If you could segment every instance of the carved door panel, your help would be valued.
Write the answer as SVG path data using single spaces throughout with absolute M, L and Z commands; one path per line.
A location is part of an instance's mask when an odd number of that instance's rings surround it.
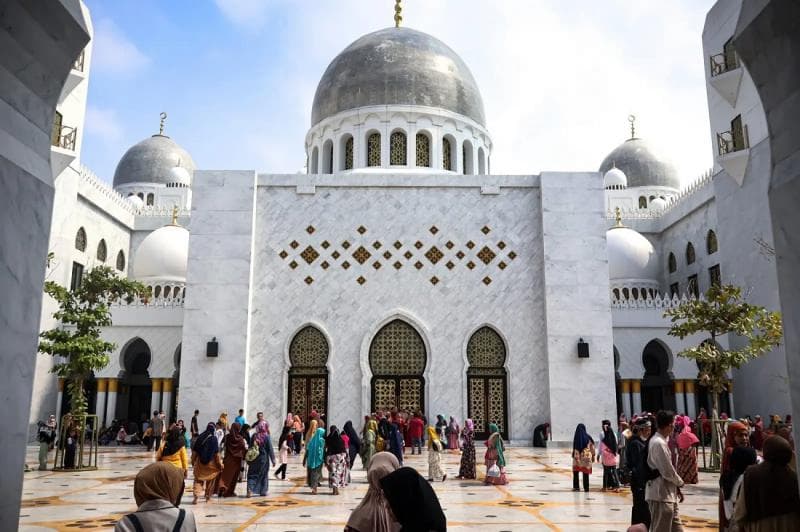
M 424 379 L 416 377 L 374 377 L 372 388 L 372 411 L 386 411 L 396 408 L 401 411 L 410 412 L 420 411 L 424 412 Z
M 508 439 L 508 430 L 506 380 L 505 376 L 490 377 L 482 376 L 468 376 L 468 412 L 475 425 L 476 439 L 485 439 L 489 437 L 488 426 L 490 422 L 497 424 L 504 439 Z
M 289 411 L 295 414 L 299 414 L 305 423 L 307 423 L 311 413 L 314 409 L 320 414 L 327 414 L 327 386 L 328 388 L 327 376 L 322 375 L 318 376 L 297 376 L 289 375 Z

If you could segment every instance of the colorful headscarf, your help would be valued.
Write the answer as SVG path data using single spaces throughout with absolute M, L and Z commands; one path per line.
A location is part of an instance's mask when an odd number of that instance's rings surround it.
M 430 424 L 426 429 L 428 437 L 428 441 L 427 445 L 428 449 L 432 448 L 434 442 L 440 442 L 440 439 L 438 435 L 437 431 L 435 427 Z
M 315 469 L 321 466 L 323 462 L 324 456 L 325 442 L 324 438 L 325 434 L 325 429 L 321 428 L 317 428 L 308 443 L 306 449 L 306 464 L 308 468 Z
M 318 423 L 316 419 L 312 419 L 309 424 L 308 429 L 306 433 L 305 438 L 307 441 L 311 439 L 315 434 L 318 427 Z
M 266 420 L 262 420 L 256 424 L 256 434 L 254 440 L 259 446 L 263 446 L 263 445 L 269 434 L 269 425 Z
M 489 423 L 488 428 L 490 435 L 489 439 L 487 441 L 487 447 L 492 446 L 496 449 L 498 454 L 497 465 L 503 468 L 506 464 L 504 456 L 504 446 L 501 434 L 498 426 L 494 423 Z
M 577 425 L 574 435 L 573 442 L 573 450 L 577 450 L 579 452 L 583 451 L 590 443 L 595 443 L 591 436 L 587 433 L 585 425 L 581 423 Z
M 471 418 L 467 418 L 465 421 L 465 430 L 468 434 L 474 432 L 474 422 Z

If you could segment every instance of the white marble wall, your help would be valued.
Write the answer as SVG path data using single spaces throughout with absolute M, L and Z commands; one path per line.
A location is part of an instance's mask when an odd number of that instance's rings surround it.
M 604 225 L 605 210 L 601 179 L 597 173 L 547 173 L 541 173 L 544 296 L 546 320 L 545 327 L 551 429 L 554 442 L 571 441 L 577 423 L 583 422 L 589 427 L 597 424 L 603 419 L 613 419 L 615 412 L 613 347 L 611 314 L 609 302 L 609 278 Z M 589 343 L 590 357 L 581 359 L 577 354 L 577 343 L 581 337 Z
M 0 357 L 4 370 L 0 376 L 0 400 L 5 406 L 4 429 L 0 434 L 0 446 L 5 450 L 0 457 L 0 469 L 5 473 L 0 489 L 0 530 L 15 531 L 18 526 L 24 458 L 36 353 L 44 276 L 54 192 L 53 177 L 50 164 L 50 135 L 58 97 L 74 59 L 90 38 L 79 0 L 62 0 L 44 5 L 12 0 L 3 3 L 0 13 L 0 39 L 3 43 L 3 51 L 0 55 L 0 229 L 0 288 L 7 303 L 0 310 L 3 348 Z
M 254 172 L 240 171 L 196 171 L 194 175 L 192 216 L 183 328 L 179 416 L 188 420 L 194 408 L 206 412 L 226 410 L 230 413 L 247 406 L 248 359 L 250 327 L 251 276 L 256 176 Z M 206 344 L 213 336 L 219 343 L 219 357 L 206 357 Z
M 509 383 L 509 421 L 511 438 L 529 441 L 535 424 L 547 419 L 547 379 L 544 340 L 540 199 L 537 176 L 462 176 L 354 175 L 326 176 L 260 176 L 256 240 L 257 244 L 248 403 L 253 411 L 263 409 L 274 422 L 287 410 L 288 347 L 294 333 L 307 323 L 315 324 L 327 334 L 330 344 L 329 420 L 340 425 L 350 418 L 357 423 L 370 408 L 369 344 L 382 325 L 400 316 L 419 330 L 428 348 L 425 401 L 428 418 L 440 413 L 466 417 L 466 344 L 472 332 L 485 323 L 495 327 L 506 340 Z M 475 256 L 485 244 L 498 254 L 487 266 Z M 321 254 L 310 265 L 299 255 L 309 244 Z M 362 266 L 351 255 L 362 244 L 372 255 Z M 434 266 L 424 255 L 434 245 L 445 254 Z M 419 271 L 413 266 L 417 260 L 424 265 Z M 362 286 L 356 281 L 361 275 L 367 280 Z M 346 251 L 341 245 L 346 239 L 351 245 Z M 477 266 L 471 271 L 465 264 L 471 261 Z M 476 244 L 471 251 L 466 245 L 469 240 Z M 393 245 L 397 240 L 403 245 L 398 251 Z M 435 275 L 440 281 L 435 285 L 429 281 Z M 345 260 L 351 265 L 348 270 L 341 267 Z M 382 245 L 377 251 L 372 244 L 377 241 Z M 392 266 L 398 260 L 402 266 L 399 270 Z M 332 244 L 324 250 L 323 240 Z

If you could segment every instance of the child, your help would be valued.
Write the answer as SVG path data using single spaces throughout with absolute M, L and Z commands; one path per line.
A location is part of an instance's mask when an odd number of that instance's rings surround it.
M 125 426 L 121 426 L 117 434 L 117 445 L 124 445 L 126 441 L 127 435 L 127 433 L 124 427 Z
M 279 457 L 281 464 L 275 471 L 274 475 L 277 479 L 280 472 L 281 476 L 281 480 L 285 480 L 288 463 L 288 457 L 290 452 L 289 441 L 290 440 L 292 427 L 290 426 L 284 426 L 279 440 Z

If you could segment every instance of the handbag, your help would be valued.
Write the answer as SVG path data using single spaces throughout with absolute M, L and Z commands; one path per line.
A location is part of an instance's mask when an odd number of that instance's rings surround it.
M 433 440 L 432 443 L 432 449 L 436 451 L 437 452 L 442 452 L 443 450 L 443 446 L 440 440 Z
M 245 460 L 249 463 L 254 461 L 258 458 L 259 454 L 259 447 L 257 443 L 253 441 L 253 446 L 249 447 L 245 455 Z
M 494 463 L 487 471 L 487 477 L 500 477 L 501 471 L 500 473 L 500 468 L 495 464 Z
M 378 436 L 376 439 L 376 450 L 379 452 L 383 451 L 385 447 L 385 441 L 382 437 Z

